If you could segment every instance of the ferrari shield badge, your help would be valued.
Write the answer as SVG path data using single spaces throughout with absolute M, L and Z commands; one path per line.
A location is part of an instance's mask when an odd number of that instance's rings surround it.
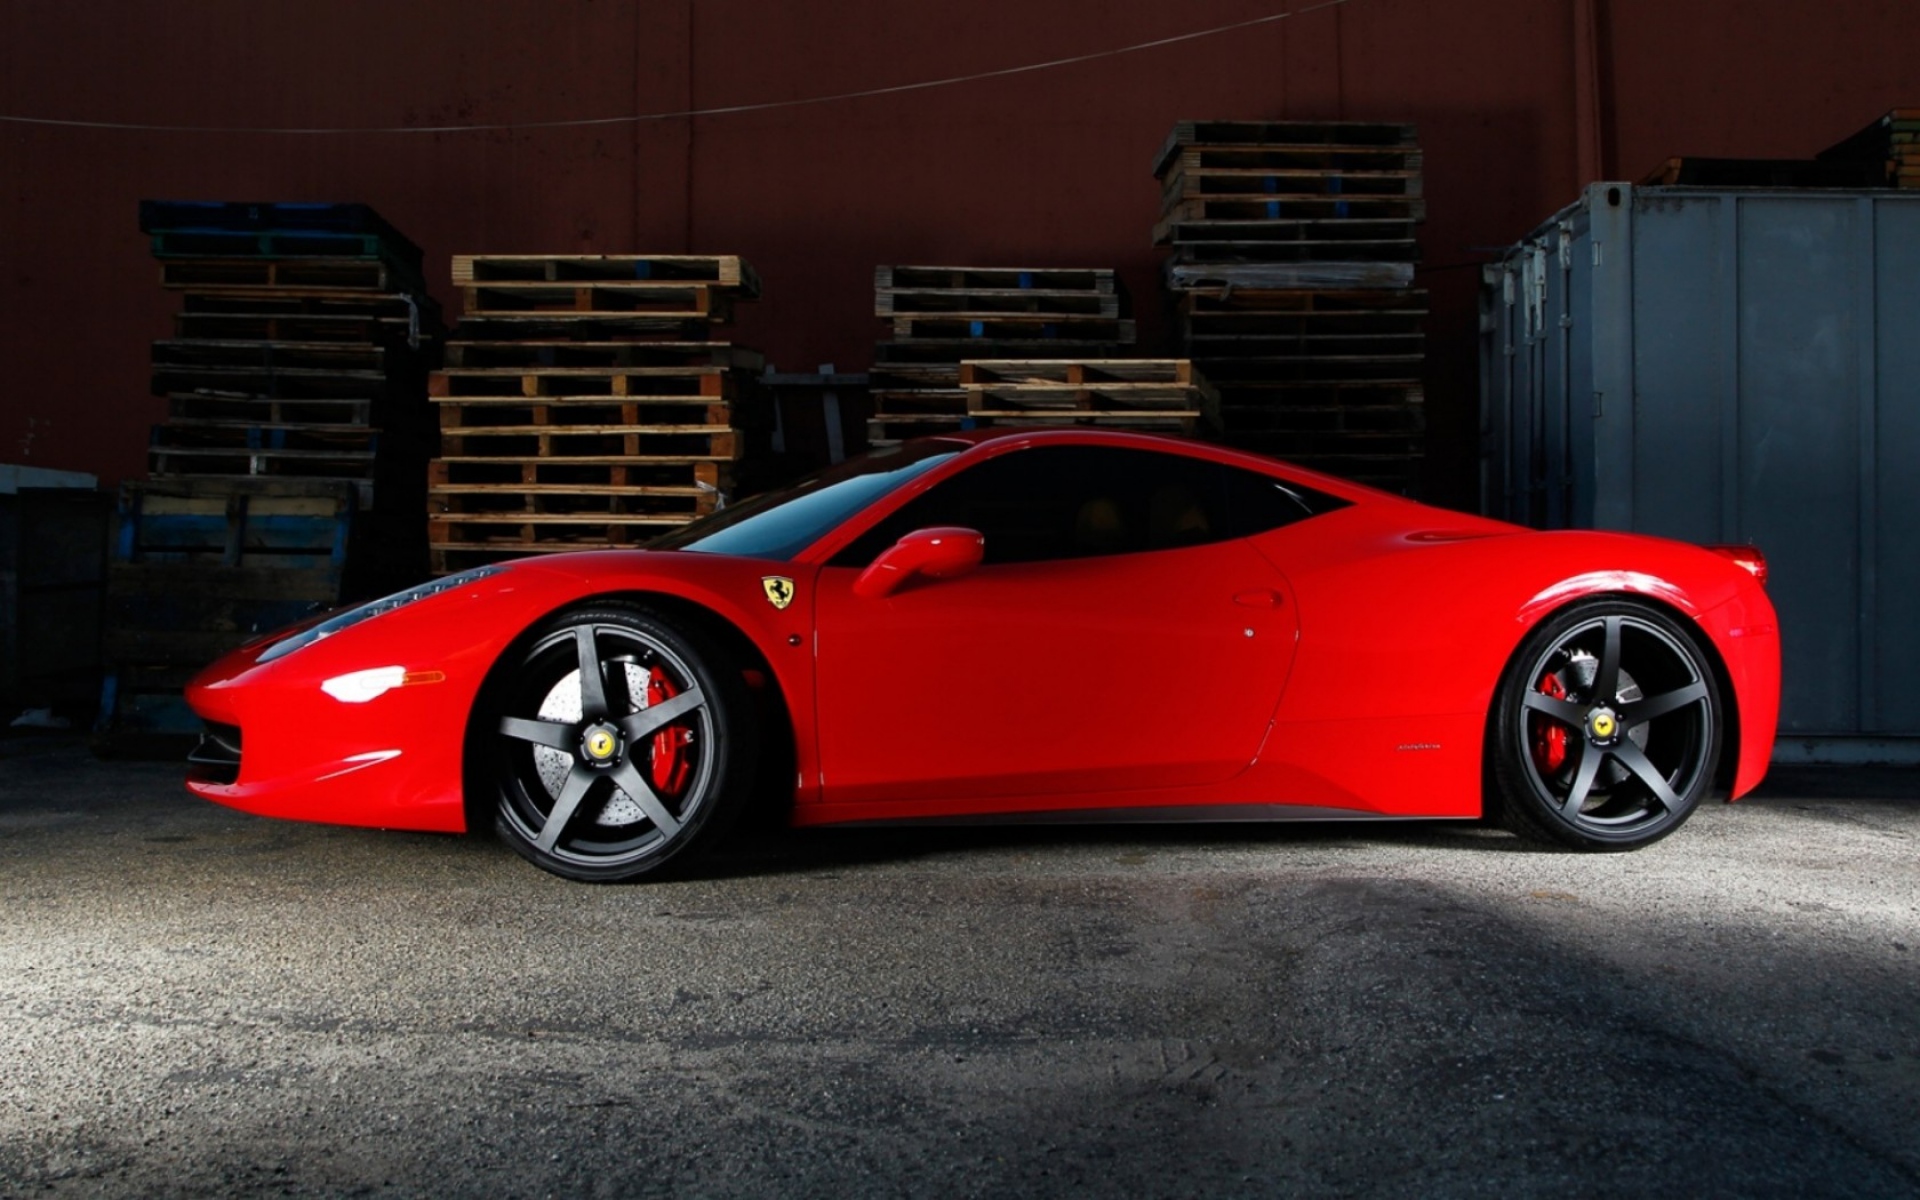
M 774 576 L 768 576 L 762 578 L 763 588 L 767 599 L 778 610 L 787 609 L 794 597 L 794 585 L 790 578 Z

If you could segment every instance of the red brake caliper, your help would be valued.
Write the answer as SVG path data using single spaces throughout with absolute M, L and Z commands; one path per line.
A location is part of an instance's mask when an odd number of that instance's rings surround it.
M 1534 736 L 1532 746 L 1536 762 L 1544 774 L 1553 774 L 1563 766 L 1567 757 L 1567 729 L 1560 723 L 1540 714 L 1535 714 Z M 1567 691 L 1557 674 L 1549 672 L 1540 681 L 1537 691 L 1557 699 L 1566 699 Z
M 666 795 L 676 795 L 684 788 L 692 765 L 683 750 L 691 740 L 691 730 L 678 724 L 662 728 L 653 735 L 651 763 L 651 781 L 656 791 Z M 658 665 L 650 670 L 646 691 L 648 707 L 660 704 L 678 694 L 678 690 Z

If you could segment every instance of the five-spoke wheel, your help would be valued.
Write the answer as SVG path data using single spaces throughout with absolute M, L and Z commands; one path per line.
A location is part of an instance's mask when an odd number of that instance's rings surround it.
M 696 630 L 679 628 L 646 610 L 607 605 L 564 614 L 535 632 L 499 680 L 475 727 L 476 758 L 495 792 L 498 831 L 518 852 L 546 870 L 579 880 L 610 881 L 637 878 L 716 840 L 735 816 L 750 777 L 755 733 L 752 711 L 738 667 Z
M 1718 764 L 1723 720 L 1719 690 L 1712 666 L 1692 634 L 1660 609 L 1627 599 L 1602 599 L 1579 604 L 1543 623 L 1516 654 L 1497 696 L 1490 751 L 1497 794 L 1490 798 L 1504 824 L 1523 836 L 1589 849 L 1629 849 L 1654 841 L 1680 826 L 1712 785 Z

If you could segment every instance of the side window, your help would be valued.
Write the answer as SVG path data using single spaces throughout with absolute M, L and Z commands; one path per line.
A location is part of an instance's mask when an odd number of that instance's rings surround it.
M 1016 450 L 991 459 L 931 489 L 876 526 L 835 557 L 835 566 L 864 566 L 907 532 L 939 524 L 974 528 L 985 535 L 987 564 L 1023 563 L 1179 548 L 1246 536 L 1301 519 L 1344 502 L 1258 474 L 1182 455 L 1109 447 L 1059 446 Z
M 1294 483 L 1234 468 L 1220 468 L 1232 475 L 1231 496 L 1235 536 L 1254 536 L 1317 515 L 1348 506 L 1351 502 Z

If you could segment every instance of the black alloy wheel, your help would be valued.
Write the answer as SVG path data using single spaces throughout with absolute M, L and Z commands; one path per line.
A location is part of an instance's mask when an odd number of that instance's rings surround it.
M 1546 621 L 1529 636 L 1509 666 L 1498 693 L 1490 745 L 1495 793 L 1488 798 L 1501 823 L 1523 837 L 1588 850 L 1625 850 L 1647 845 L 1678 829 L 1713 785 L 1722 748 L 1724 715 L 1718 681 L 1696 634 L 1661 610 L 1633 600 L 1610 598 L 1580 603 Z
M 719 647 L 696 630 L 679 627 L 644 609 L 602 605 L 563 614 L 532 633 L 495 686 L 474 725 L 475 760 L 495 797 L 497 830 L 517 852 L 546 871 L 580 881 L 615 882 L 651 875 L 717 842 L 736 816 L 752 778 L 757 728 L 741 670 Z

